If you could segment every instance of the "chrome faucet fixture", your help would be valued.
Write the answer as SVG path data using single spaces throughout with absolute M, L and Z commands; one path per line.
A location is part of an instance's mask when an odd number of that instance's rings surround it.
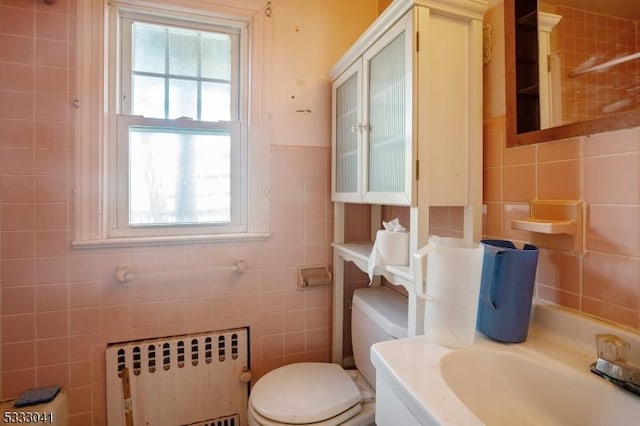
M 603 377 L 613 383 L 640 396 L 640 368 L 628 364 L 627 359 L 627 354 L 630 347 L 630 343 L 617 336 L 610 334 L 597 334 L 596 338 L 597 354 L 598 358 L 596 362 L 591 365 L 591 371 Z

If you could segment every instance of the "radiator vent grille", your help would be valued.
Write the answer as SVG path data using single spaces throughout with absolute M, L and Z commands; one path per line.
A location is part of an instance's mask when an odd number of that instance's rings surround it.
M 131 405 L 135 424 L 158 426 L 166 424 L 209 426 L 238 426 L 246 423 L 246 414 L 248 394 L 248 385 L 240 380 L 240 375 L 248 369 L 248 329 L 233 330 L 111 344 L 106 350 L 108 425 L 115 426 L 124 424 L 123 370 L 128 369 L 130 381 Z M 214 344 L 217 344 L 217 357 L 214 356 Z
M 199 422 L 194 423 L 184 426 L 240 426 L 240 415 L 232 415 L 234 416 L 229 416 L 222 418 L 215 419 Z
M 156 372 L 156 349 L 160 349 L 162 356 L 162 365 L 164 370 L 169 370 L 172 366 L 172 359 L 174 359 L 176 368 L 182 368 L 185 366 L 187 342 L 190 353 L 191 365 L 195 367 L 198 366 L 201 351 L 205 353 L 205 362 L 209 365 L 212 361 L 212 339 L 208 337 L 204 339 L 201 349 L 201 341 L 197 339 L 186 340 L 177 340 L 174 349 L 169 342 L 146 345 L 146 340 L 142 346 L 135 346 L 135 342 L 126 344 L 131 347 L 132 359 L 132 370 L 134 375 L 141 375 L 143 367 L 150 373 Z M 226 358 L 226 336 L 222 335 L 218 337 L 218 362 L 224 362 Z M 121 378 L 121 373 L 125 366 L 126 352 L 124 348 L 117 350 L 117 366 L 118 374 Z M 231 345 L 231 360 L 238 360 L 238 334 L 234 333 L 230 335 Z M 147 350 L 147 355 L 145 359 L 145 365 L 142 365 L 142 358 L 141 354 L 143 350 Z

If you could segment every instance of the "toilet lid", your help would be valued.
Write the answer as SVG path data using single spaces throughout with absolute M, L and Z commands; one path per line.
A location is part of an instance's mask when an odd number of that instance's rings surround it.
M 338 364 L 324 363 L 299 363 L 281 367 L 266 374 L 252 388 L 250 397 L 251 403 L 256 411 L 264 417 L 278 422 L 294 424 L 314 423 L 333 417 L 359 403 L 363 399 L 360 391 L 347 373 Z

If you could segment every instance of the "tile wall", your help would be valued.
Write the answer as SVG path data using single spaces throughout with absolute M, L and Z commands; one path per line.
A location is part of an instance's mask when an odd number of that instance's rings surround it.
M 331 261 L 329 242 L 332 237 L 332 210 L 329 198 L 329 147 L 273 146 L 272 151 L 272 239 L 267 242 L 216 245 L 210 244 L 80 251 L 69 249 L 73 118 L 75 0 L 57 0 L 53 6 L 31 0 L 0 0 L 0 396 L 8 399 L 26 388 L 57 383 L 69 388 L 72 425 L 104 424 L 104 347 L 107 342 L 250 325 L 254 377 L 286 362 L 329 359 L 331 290 L 295 291 L 296 266 Z M 509 229 L 505 221 L 510 211 L 522 212 L 531 197 L 581 197 L 588 203 L 586 252 L 581 255 L 543 250 L 538 277 L 538 295 L 552 301 L 637 328 L 640 324 L 640 137 L 638 129 L 509 150 L 504 149 L 504 116 L 485 120 L 485 235 L 526 240 Z M 115 281 L 115 268 L 125 265 L 144 271 L 187 269 L 183 277 L 169 274 L 158 280 L 140 279 L 124 286 Z M 236 257 L 246 257 L 250 271 L 242 275 L 224 272 L 203 276 L 197 267 L 230 264 Z M 434 226 L 455 234 L 458 211 L 434 212 Z M 361 231 L 371 229 L 365 218 Z M 361 219 L 367 212 L 356 212 Z
M 485 22 L 493 27 L 493 60 L 484 66 L 484 130 L 483 199 L 487 207 L 483 222 L 485 236 L 527 241 L 531 236 L 525 232 L 511 230 L 510 219 L 528 215 L 528 201 L 532 199 L 572 199 L 583 200 L 585 207 L 584 252 L 580 254 L 564 251 L 543 249 L 540 254 L 536 290 L 539 297 L 579 311 L 634 328 L 640 328 L 640 128 L 630 129 L 507 149 L 505 133 L 504 62 L 504 48 L 502 44 L 504 29 L 503 1 L 497 0 L 485 15 Z
M 532 237 L 527 232 L 510 229 L 511 219 L 528 216 L 528 201 L 532 199 L 566 199 L 583 200 L 585 204 L 584 253 L 577 253 L 545 249 L 541 250 L 537 275 L 537 297 L 592 315 L 619 323 L 636 329 L 640 328 L 640 129 L 637 128 L 510 149 L 505 149 L 505 127 L 504 116 L 485 120 L 484 131 L 484 201 L 487 206 L 483 235 L 527 242 Z
M 110 342 L 245 326 L 251 327 L 251 367 L 255 378 L 282 364 L 303 360 L 328 361 L 330 357 L 331 288 L 296 291 L 297 266 L 330 263 L 330 242 L 332 235 L 332 209 L 329 197 L 329 147 L 273 146 L 271 152 L 272 172 L 271 239 L 263 242 L 164 246 L 160 247 L 77 250 L 70 249 L 73 151 L 73 98 L 75 87 L 75 0 L 56 0 L 54 6 L 33 0 L 0 0 L 0 399 L 14 397 L 27 388 L 57 384 L 69 389 L 71 425 L 105 425 L 104 348 Z M 213 266 L 229 266 L 239 256 L 247 259 L 248 271 L 242 275 L 231 272 L 202 273 L 198 268 Z M 118 266 L 128 266 L 140 275 L 129 284 L 119 284 L 114 276 Z M 145 272 L 168 272 L 153 278 L 141 276 Z
M 563 17 L 552 33 L 552 51 L 560 57 L 562 65 L 562 96 L 563 122 L 573 122 L 602 116 L 606 110 L 621 111 L 638 108 L 638 100 L 628 88 L 635 86 L 639 82 L 628 76 L 638 76 L 638 61 L 631 61 L 600 71 L 573 77 L 569 76 L 573 71 L 601 63 L 617 57 L 631 54 L 639 51 L 637 22 L 631 20 L 566 6 L 558 6 L 550 9 Z

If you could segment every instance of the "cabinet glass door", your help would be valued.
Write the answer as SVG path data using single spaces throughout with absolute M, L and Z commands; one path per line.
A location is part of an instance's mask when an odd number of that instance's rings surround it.
M 410 34 L 407 29 L 410 20 L 406 19 L 400 22 L 364 55 L 366 80 L 368 84 L 365 88 L 365 114 L 368 134 L 364 167 L 366 167 L 365 200 L 373 202 L 384 202 L 409 204 L 411 183 L 410 167 L 412 141 L 410 122 L 412 85 L 410 59 Z
M 378 192 L 398 192 L 404 189 L 404 175 L 402 171 L 404 163 L 404 149 L 405 135 L 404 122 L 405 92 L 405 74 L 403 56 L 404 38 L 406 34 L 402 33 L 370 60 L 369 93 L 369 191 Z
M 359 201 L 361 188 L 360 180 L 361 172 L 361 106 L 361 62 L 358 61 L 336 80 L 333 86 L 333 107 L 334 111 L 333 136 L 333 161 L 334 185 L 332 197 L 334 201 Z

